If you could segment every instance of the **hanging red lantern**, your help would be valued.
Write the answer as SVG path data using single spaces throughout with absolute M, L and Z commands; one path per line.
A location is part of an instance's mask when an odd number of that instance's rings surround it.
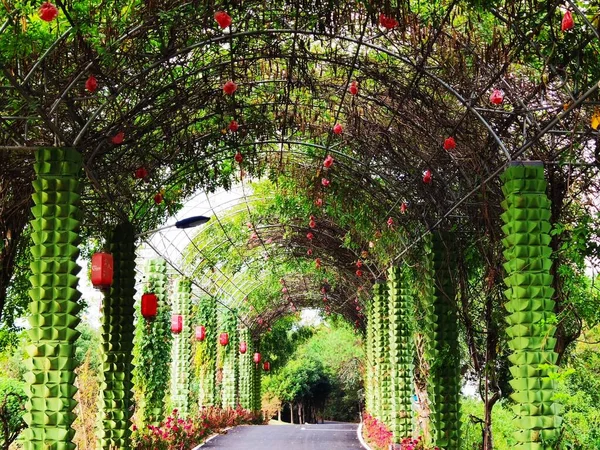
M 145 180 L 148 178 L 149 174 L 148 170 L 144 167 L 140 167 L 134 171 L 134 178 L 136 179 L 140 179 Z
M 359 268 L 361 268 L 363 266 L 363 262 L 360 260 L 359 259 L 356 263 L 356 267 Z
M 391 217 L 389 217 L 387 221 L 387 225 L 389 229 L 393 228 L 394 223 L 394 219 Z
M 86 81 L 85 86 L 85 87 L 88 92 L 93 93 L 97 90 L 98 85 L 97 80 L 94 75 L 90 75 Z
M 110 287 L 113 282 L 113 256 L 109 253 L 103 252 L 99 252 L 92 255 L 91 268 L 91 281 L 93 286 L 100 289 L 105 289 Z
M 241 164 L 243 160 L 243 155 L 238 151 L 237 151 L 234 158 L 236 162 L 240 163 Z
M 123 131 L 121 131 L 119 132 L 111 138 L 111 140 L 112 144 L 116 145 L 120 145 L 123 143 L 125 134 Z
M 446 139 L 445 138 L 444 144 L 443 146 L 444 150 L 449 151 L 454 150 L 456 147 L 456 143 L 453 137 L 451 136 Z
M 227 346 L 229 342 L 229 337 L 228 333 L 224 332 L 225 333 L 221 333 L 219 337 L 219 341 L 220 345 L 225 346 Z
M 196 340 L 201 342 L 205 340 L 206 336 L 206 330 L 205 326 L 201 325 L 200 326 L 196 326 L 195 331 L 195 338 Z
M 313 252 L 313 250 L 309 248 L 307 251 L 307 255 L 310 256 L 312 256 Z
M 360 270 L 356 270 L 356 275 L 357 277 L 361 277 L 363 274 L 363 272 L 359 269 Z
M 158 193 L 154 196 L 154 200 L 155 204 L 159 205 L 160 204 L 163 202 L 163 197 L 162 193 Z
M 174 334 L 178 334 L 182 332 L 183 326 L 183 316 L 181 315 L 172 315 L 171 318 L 171 330 Z
M 255 364 L 259 364 L 261 361 L 261 354 L 257 352 L 253 354 L 253 360 Z
M 334 161 L 333 157 L 330 155 L 328 155 L 325 159 L 323 163 L 323 166 L 326 168 L 330 168 L 332 165 Z
M 214 14 L 214 17 L 219 26 L 223 29 L 225 29 L 231 25 L 232 21 L 232 19 L 228 13 L 223 11 L 219 11 Z
M 158 305 L 158 300 L 157 296 L 153 293 L 143 293 L 141 301 L 141 313 L 144 318 L 148 319 L 156 317 L 157 313 Z
M 361 257 L 364 259 L 368 258 L 369 254 L 367 250 L 363 250 L 362 252 L 361 250 Z
M 328 187 L 330 184 L 330 180 L 325 178 L 322 178 L 321 183 L 324 187 Z
M 309 227 L 311 228 L 315 228 L 316 227 L 316 223 L 314 219 L 310 219 L 309 223 Z
M 432 180 L 432 174 L 430 170 L 428 168 L 424 174 L 423 178 L 423 182 L 426 184 L 431 184 Z
M 503 103 L 503 100 L 504 96 L 503 92 L 498 89 L 494 89 L 491 94 L 489 99 L 491 103 L 495 105 L 499 105 Z
M 263 364 L 263 370 L 267 372 L 270 371 L 270 362 L 266 361 Z
M 571 12 L 567 10 L 564 14 L 561 24 L 561 31 L 565 32 L 566 31 L 571 30 L 574 26 L 574 21 Z
M 321 198 L 317 198 L 315 202 L 315 205 L 318 207 L 322 207 L 323 205 L 323 199 Z
M 284 293 L 284 294 L 288 292 L 288 289 L 285 287 L 282 288 L 282 293 Z
M 315 261 L 315 266 L 317 269 L 321 268 L 321 262 L 320 258 L 317 258 Z
M 358 85 L 359 84 L 355 81 L 354 81 L 350 84 L 349 88 L 349 92 L 354 96 L 356 96 L 357 95 L 359 90 Z
M 338 135 L 342 134 L 343 130 L 343 128 L 341 124 L 336 124 L 333 128 L 333 130 L 334 134 Z
M 379 22 L 384 28 L 389 29 L 387 30 L 396 28 L 399 24 L 397 20 L 391 17 L 389 17 L 381 13 L 379 17 Z
M 229 125 L 229 130 L 234 133 L 238 131 L 239 127 L 239 125 L 237 121 L 236 120 L 232 120 Z
M 227 95 L 232 95 L 236 92 L 237 88 L 237 87 L 236 83 L 230 80 L 225 83 L 223 87 L 223 92 Z
M 39 16 L 43 21 L 50 22 L 54 20 L 58 15 L 58 10 L 55 5 L 49 2 L 44 2 L 40 7 L 38 12 Z
M 241 354 L 245 354 L 247 351 L 247 343 L 245 342 L 240 342 L 240 345 L 239 350 Z
M 407 205 L 404 201 L 401 205 L 400 210 L 401 213 L 404 214 L 406 213 L 407 209 Z
M 312 241 L 314 237 L 313 233 L 309 232 L 306 236 L 309 241 Z
M 264 319 L 262 318 L 258 318 L 258 323 L 261 327 L 264 323 Z

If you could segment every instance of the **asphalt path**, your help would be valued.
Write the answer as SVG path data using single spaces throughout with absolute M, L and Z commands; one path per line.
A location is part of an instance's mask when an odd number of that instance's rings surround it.
M 323 424 L 242 426 L 229 430 L 227 434 L 216 437 L 203 446 L 202 449 L 252 450 L 346 450 L 363 448 L 357 439 L 357 424 L 333 422 L 326 422 Z

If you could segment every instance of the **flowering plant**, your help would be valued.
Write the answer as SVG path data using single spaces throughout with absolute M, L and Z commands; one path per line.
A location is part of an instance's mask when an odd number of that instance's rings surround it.
M 379 450 L 386 450 L 392 442 L 392 433 L 385 424 L 369 414 L 365 412 L 363 416 L 363 428 L 365 436 L 370 445 Z

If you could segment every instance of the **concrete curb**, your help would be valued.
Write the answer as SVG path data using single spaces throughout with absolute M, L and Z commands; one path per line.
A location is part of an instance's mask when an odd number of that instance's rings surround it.
M 357 436 L 360 443 L 363 447 L 364 449 L 368 450 L 372 450 L 367 444 L 364 440 L 362 435 L 363 423 L 361 422 L 358 427 L 357 430 Z
M 201 448 L 209 442 L 220 435 L 234 428 L 235 427 L 230 427 L 223 430 L 219 433 L 215 434 L 210 437 L 205 441 L 192 449 L 193 450 L 197 450 Z

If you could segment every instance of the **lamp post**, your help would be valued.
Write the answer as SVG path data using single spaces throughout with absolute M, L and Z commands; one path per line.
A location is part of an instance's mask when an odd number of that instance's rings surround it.
M 136 238 L 145 236 L 161 231 L 175 227 L 179 229 L 184 229 L 193 228 L 204 224 L 208 222 L 211 218 L 204 216 L 194 216 L 177 221 L 175 224 L 166 226 L 156 229 L 147 231 L 142 233 L 136 234 Z

